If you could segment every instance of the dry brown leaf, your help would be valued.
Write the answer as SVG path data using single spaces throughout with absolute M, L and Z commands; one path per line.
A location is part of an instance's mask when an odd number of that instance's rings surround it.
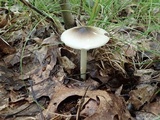
M 103 120 L 109 118 L 111 118 L 107 120 L 114 120 L 115 118 L 115 117 L 121 120 L 127 120 L 131 117 L 129 113 L 126 109 L 125 105 L 122 99 L 117 97 L 113 95 L 111 95 L 104 91 L 100 90 L 97 90 L 93 91 L 87 91 L 85 98 L 90 98 L 85 100 L 85 104 L 82 105 L 85 106 L 81 108 L 83 108 L 79 115 L 81 115 L 86 117 L 85 120 L 99 120 L 99 119 Z M 48 106 L 48 107 L 43 113 L 47 120 L 55 117 L 55 115 L 57 115 L 59 110 L 58 110 L 62 104 L 65 100 L 70 101 L 74 101 L 71 98 L 77 97 L 79 99 L 83 97 L 85 92 L 85 90 L 79 89 L 70 89 L 63 86 L 57 86 L 55 90 L 55 94 L 53 95 L 49 105 Z M 63 108 L 63 109 L 67 109 L 65 107 L 68 105 L 64 103 L 65 105 Z M 39 116 L 36 117 L 39 119 Z M 59 116 L 61 116 L 60 114 L 59 112 Z M 66 115 L 66 117 L 70 117 L 68 116 Z
M 47 46 L 41 46 L 43 47 L 39 50 L 34 51 L 34 53 L 36 57 L 39 61 L 42 66 L 42 63 L 45 58 L 47 54 L 48 48 Z
M 4 61 L 7 66 L 13 66 L 17 63 L 19 62 L 19 58 L 16 54 L 12 54 L 12 55 L 5 56 L 3 59 Z
M 4 118 L 8 116 L 13 115 L 21 111 L 22 111 L 27 108 L 30 104 L 28 102 L 24 101 L 21 103 L 13 103 L 9 105 L 11 106 L 6 107 L 8 108 L 1 111 L 0 112 L 0 118 L 3 117 L 1 118 L 5 117 Z
M 119 96 L 120 96 L 123 88 L 123 85 L 121 85 L 115 92 L 116 95 Z
M 44 39 L 41 45 L 47 45 L 52 46 L 50 45 L 54 46 L 52 45 L 57 45 L 61 43 L 58 39 L 57 35 L 53 33 L 52 32 L 51 36 Z
M 43 80 L 42 82 L 32 86 L 33 87 L 33 92 L 35 93 L 32 93 L 32 89 L 31 91 L 32 88 L 30 87 L 27 89 L 30 91 L 30 95 L 26 98 L 30 103 L 34 101 L 33 96 L 33 94 L 34 94 L 36 98 L 37 99 L 43 96 L 47 96 L 47 97 L 51 98 L 54 93 L 55 86 L 57 85 L 58 86 L 53 80 L 47 79 L 49 80 Z
M 135 113 L 136 117 L 135 116 L 136 120 L 154 120 L 155 119 L 156 120 L 156 115 L 153 114 L 148 112 L 142 112 L 140 111 Z
M 0 76 L 4 76 L 10 78 L 11 76 L 11 79 L 14 75 L 13 71 L 9 69 L 5 66 L 5 64 L 2 65 L 4 66 L 0 66 Z M 6 82 L 2 79 L 0 79 L 0 82 Z
M 157 98 L 157 100 L 155 102 L 149 103 L 145 106 L 143 108 L 144 111 L 151 113 L 158 116 L 159 114 L 160 116 L 160 98 Z
M 40 59 L 41 65 L 40 64 L 39 68 L 32 70 L 32 72 L 30 72 L 30 76 L 34 81 L 34 83 L 39 83 L 44 80 L 48 79 L 50 76 L 49 76 L 52 70 L 56 64 L 57 60 L 57 56 L 55 51 L 57 50 L 53 48 L 49 49 L 47 47 L 47 52 L 46 50 L 44 55 L 43 51 L 41 54 L 43 54 L 39 56 L 39 61 Z
M 12 54 L 16 52 L 16 49 L 9 45 L 4 39 L 0 37 L 0 53 L 3 54 Z
M 3 88 L 2 88 L 0 84 L 0 111 L 8 107 L 9 105 L 9 97 L 7 95 L 7 91 Z
M 86 118 L 87 117 L 91 116 L 96 113 L 97 110 L 99 106 L 100 101 L 99 98 L 95 100 L 90 98 L 90 99 L 86 101 L 88 102 L 84 105 L 84 109 L 81 111 L 80 115 Z
M 123 120 L 127 120 L 131 119 L 132 120 L 132 118 L 129 113 L 128 110 L 127 111 L 124 103 L 122 99 L 116 96 L 113 95 L 109 96 L 113 99 L 109 102 L 107 102 L 103 99 L 105 99 L 103 96 L 99 96 L 100 100 L 100 105 L 95 114 L 89 117 L 85 118 L 85 120 L 94 120 L 92 119 L 97 120 L 116 120 L 114 119 Z M 102 105 L 101 103 L 102 101 Z
M 139 70 L 135 70 L 137 71 L 134 73 L 135 76 L 139 76 L 141 78 L 139 79 L 141 83 L 148 83 L 153 81 L 153 78 L 152 78 L 154 74 L 158 74 L 156 73 L 158 72 L 152 69 L 143 69 Z M 158 77 L 158 76 L 157 75 L 157 77 Z
M 129 95 L 130 97 L 128 101 L 128 103 L 132 103 L 137 111 L 142 105 L 144 105 L 146 103 L 151 101 L 154 94 L 155 94 L 157 87 L 157 85 L 142 84 L 137 86 L 136 85 L 136 90 L 134 90 L 130 91 Z
M 32 116 L 28 117 L 23 116 L 21 117 L 17 117 L 13 120 L 23 120 L 21 119 L 26 120 L 36 120 L 36 118 L 34 117 L 30 117 Z M 9 118 L 10 119 L 5 119 L 7 120 L 11 119 Z
M 70 59 L 65 56 L 62 57 L 59 57 L 60 63 L 68 73 L 71 73 L 71 70 L 75 68 L 77 66 L 70 60 L 68 60 Z
M 8 23 L 9 19 L 9 10 L 8 10 L 4 8 L 0 8 L 0 28 L 1 28 L 5 27 Z M 10 10 L 10 12 L 11 12 L 11 11 Z
M 89 77 L 86 81 L 79 81 L 75 79 L 70 79 L 70 82 L 67 84 L 65 85 L 69 88 L 75 89 L 73 88 L 78 89 L 78 88 L 81 89 L 86 89 L 86 87 L 91 86 L 89 88 L 90 90 L 94 90 L 98 88 L 100 84 L 100 83 L 93 79 Z
M 11 90 L 9 94 L 10 102 L 17 102 L 21 100 L 24 100 L 26 96 L 24 96 L 26 95 L 22 93 L 24 92 L 18 91 L 16 92 L 12 90 L 12 92 Z

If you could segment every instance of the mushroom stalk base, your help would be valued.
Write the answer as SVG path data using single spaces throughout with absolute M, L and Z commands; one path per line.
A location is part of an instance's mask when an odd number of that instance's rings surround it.
M 87 50 L 83 49 L 81 49 L 81 55 L 80 66 L 81 78 L 85 80 L 86 78 L 86 73 L 87 59 Z

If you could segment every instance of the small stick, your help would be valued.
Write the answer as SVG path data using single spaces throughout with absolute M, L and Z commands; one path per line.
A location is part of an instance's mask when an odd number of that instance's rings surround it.
M 82 108 L 82 104 L 84 103 L 84 100 L 86 96 L 86 94 L 89 88 L 89 85 L 86 89 L 84 94 L 82 98 L 81 99 L 77 112 L 76 119 L 77 120 L 79 119 L 80 112 Z
M 45 118 L 42 112 L 42 110 L 39 103 L 38 102 L 36 98 L 35 91 L 34 93 L 33 86 L 33 81 L 31 80 L 29 80 L 29 82 L 31 86 L 30 85 L 31 89 L 31 92 L 34 100 L 37 105 L 37 106 L 39 110 L 40 114 L 42 120 L 45 120 Z

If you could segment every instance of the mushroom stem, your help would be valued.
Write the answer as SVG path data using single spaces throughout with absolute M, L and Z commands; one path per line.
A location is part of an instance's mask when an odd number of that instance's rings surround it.
M 83 49 L 81 49 L 81 54 L 80 67 L 81 78 L 85 80 L 86 78 L 86 73 L 87 59 L 87 50 Z

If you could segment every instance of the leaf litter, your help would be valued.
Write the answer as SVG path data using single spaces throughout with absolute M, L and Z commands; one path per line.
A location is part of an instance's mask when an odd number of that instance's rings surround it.
M 23 119 L 28 120 L 38 120 L 42 119 L 51 120 L 69 120 L 67 119 L 102 120 L 152 120 L 160 115 L 159 110 L 159 73 L 159 46 L 156 41 L 159 41 L 159 32 L 153 31 L 149 37 L 141 36 L 139 34 L 147 29 L 142 25 L 137 25 L 137 22 L 134 18 L 131 24 L 126 27 L 119 27 L 115 28 L 111 25 L 112 34 L 110 42 L 106 45 L 97 49 L 88 51 L 87 81 L 80 80 L 79 69 L 79 61 L 80 55 L 78 51 L 67 47 L 62 44 L 59 37 L 55 34 L 51 24 L 45 21 L 41 21 L 31 32 L 32 23 L 36 22 L 36 15 L 32 12 L 19 12 L 19 5 L 15 10 L 11 9 L 14 13 L 10 12 L 11 16 L 2 26 L 0 31 L 2 39 L 0 42 L 0 67 L 0 119 L 9 120 L 19 120 Z M 134 4 L 119 12 L 119 17 L 128 16 L 134 12 L 133 7 L 138 7 Z M 9 26 L 10 24 L 14 26 L 11 29 Z M 152 50 L 157 50 L 155 55 Z M 26 15 L 32 16 L 27 19 Z M 142 45 L 141 49 L 137 48 Z M 19 23 L 23 23 L 22 27 Z M 117 22 L 114 19 L 112 21 Z M 156 12 L 158 9 L 153 11 Z

